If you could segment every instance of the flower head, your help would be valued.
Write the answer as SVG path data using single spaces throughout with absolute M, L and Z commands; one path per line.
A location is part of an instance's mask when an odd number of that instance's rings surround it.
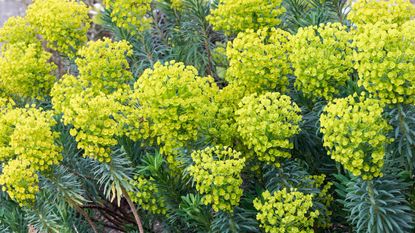
M 203 150 L 193 152 L 191 156 L 194 163 L 195 164 L 189 167 L 189 172 L 196 184 L 196 190 L 203 195 L 203 200 L 206 205 L 212 204 L 212 208 L 216 212 L 220 210 L 227 212 L 232 212 L 234 206 L 237 206 L 242 195 L 243 191 L 240 187 L 242 183 L 241 172 L 245 164 L 245 158 L 241 158 L 241 153 L 231 149 L 233 148 L 216 146 L 217 147 L 210 147 Z
M 390 140 L 385 136 L 390 129 L 387 121 L 382 118 L 383 106 L 379 100 L 373 99 L 369 99 L 364 96 L 357 97 L 353 96 L 349 96 L 341 99 L 335 99 L 326 106 L 323 113 L 320 118 L 321 126 L 321 131 L 323 134 L 324 145 L 333 159 L 341 164 L 355 176 L 361 176 L 365 181 L 382 175 L 381 171 L 384 162 L 383 160 L 385 153 L 385 146 Z
M 285 8 L 281 6 L 282 0 L 222 0 L 219 4 L 218 8 L 211 11 L 211 15 L 207 17 L 208 21 L 212 24 L 215 30 L 222 30 L 229 35 L 244 31 L 247 29 L 251 29 L 255 31 L 264 27 L 274 27 L 279 25 L 282 21 L 278 17 L 285 12 Z

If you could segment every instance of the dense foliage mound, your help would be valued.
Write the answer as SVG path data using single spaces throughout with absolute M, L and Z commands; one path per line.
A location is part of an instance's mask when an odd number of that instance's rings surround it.
M 105 0 L 101 2 L 70 0 L 34 0 L 23 17 L 11 17 L 0 30 L 0 232 L 94 233 L 109 232 L 280 233 L 337 232 L 407 233 L 415 231 L 415 6 L 408 0 L 331 0 Z

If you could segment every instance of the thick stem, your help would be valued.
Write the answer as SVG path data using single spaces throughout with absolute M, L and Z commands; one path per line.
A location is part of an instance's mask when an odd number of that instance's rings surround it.
M 367 190 L 369 197 L 370 202 L 375 213 L 379 212 L 378 211 L 377 201 L 376 200 L 374 191 L 373 182 L 372 180 L 368 181 L 367 182 Z
M 122 192 L 128 203 L 132 211 L 138 227 L 140 233 L 144 233 L 144 230 L 139 216 L 134 204 L 130 198 L 126 190 L 122 187 Z
M 123 212 L 119 213 L 104 205 L 105 206 L 91 205 L 85 205 L 81 207 L 84 208 L 90 209 L 94 209 L 98 210 L 103 216 L 105 213 L 111 216 L 119 221 L 126 221 L 133 224 L 135 223 L 134 219 L 130 219 L 130 216 L 126 216 Z

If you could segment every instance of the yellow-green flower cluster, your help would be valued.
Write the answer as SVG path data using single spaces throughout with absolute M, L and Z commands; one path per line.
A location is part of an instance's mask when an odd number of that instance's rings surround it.
M 159 214 L 166 215 L 167 211 L 165 203 L 162 198 L 157 198 L 159 191 L 156 185 L 153 181 L 152 178 L 148 179 L 144 177 L 140 176 L 136 176 L 132 181 L 132 185 L 139 191 L 130 194 L 132 201 L 139 205 L 141 208 L 150 212 L 153 214 Z
M 7 43 L 11 44 L 18 43 L 23 43 L 28 44 L 35 43 L 39 43 L 38 39 L 37 41 L 35 30 L 33 26 L 29 24 L 29 23 L 26 18 L 17 16 L 15 17 L 10 17 L 4 24 L 2 28 L 0 28 L 0 42 L 3 43 Z
M 74 136 L 78 143 L 78 147 L 84 149 L 84 155 L 96 159 L 101 162 L 110 162 L 111 147 L 117 145 L 118 142 L 116 138 L 123 135 L 123 132 L 118 120 L 119 114 L 123 109 L 123 105 L 118 100 L 118 96 L 114 94 L 110 95 L 101 94 L 97 95 L 85 92 L 82 92 L 82 94 L 74 96 L 71 101 L 74 103 L 71 110 L 76 114 L 73 119 L 69 119 L 68 115 L 64 115 L 66 121 L 74 126 L 70 133 Z
M 270 233 L 314 233 L 313 226 L 315 221 L 319 215 L 319 210 L 312 210 L 313 204 L 312 200 L 314 195 L 309 194 L 307 195 L 294 190 L 288 191 L 284 189 L 271 194 L 269 191 L 265 191 L 262 195 L 263 202 L 258 198 L 254 200 L 254 207 L 258 210 L 257 219 L 260 223 L 260 227 L 264 229 L 265 232 Z
M 217 107 L 217 111 L 215 117 L 213 127 L 209 128 L 209 132 L 212 137 L 214 144 L 231 145 L 238 135 L 237 129 L 237 125 L 234 117 L 239 103 L 243 98 L 246 92 L 244 87 L 236 84 L 230 84 L 219 91 L 215 97 L 214 100 Z
M 330 208 L 334 200 L 334 198 L 329 192 L 334 183 L 330 182 L 326 182 L 326 175 L 322 174 L 321 175 L 317 175 L 309 176 L 309 177 L 312 181 L 312 187 L 320 190 L 320 191 L 317 196 L 314 196 L 314 199 L 316 199 L 321 203 L 324 205 L 324 213 L 320 212 L 320 216 L 317 220 L 317 225 L 323 227 L 330 227 L 330 217 L 332 214 L 332 210 L 331 212 Z
M 125 56 L 132 56 L 132 48 L 127 41 L 112 42 L 110 38 L 105 38 L 102 40 L 92 41 L 78 51 L 79 58 L 76 59 L 76 63 L 80 74 L 79 80 L 80 79 L 84 86 L 89 86 L 94 89 L 106 93 L 110 93 L 118 89 L 128 87 L 128 83 L 133 80 L 132 74 L 129 70 L 129 64 Z
M 213 26 L 215 30 L 221 30 L 229 35 L 244 31 L 247 29 L 257 30 L 266 27 L 274 27 L 280 24 L 282 20 L 278 18 L 286 11 L 285 8 L 281 6 L 282 0 L 221 0 L 217 9 L 213 9 L 207 19 Z
M 135 34 L 139 31 L 143 31 L 147 29 L 151 26 L 152 19 L 146 15 L 151 9 L 151 4 L 152 0 L 104 0 L 104 4 L 111 9 L 111 13 L 112 21 L 119 27 L 128 30 L 131 34 Z
M 43 50 L 41 43 L 36 37 L 35 27 L 28 22 L 27 18 L 19 17 L 11 17 L 0 30 L 0 44 L 2 42 L 0 56 L 0 89 L 3 95 L 20 98 L 31 98 L 42 99 L 49 94 L 51 88 L 56 78 L 53 73 L 57 66 L 50 62 L 52 54 Z
M 195 164 L 189 167 L 189 172 L 196 184 L 196 190 L 203 195 L 203 201 L 205 205 L 211 204 L 214 211 L 218 211 L 233 212 L 233 207 L 238 205 L 240 198 L 242 195 L 243 191 L 240 187 L 243 181 L 240 175 L 245 163 L 245 158 L 241 158 L 241 153 L 236 151 L 231 148 L 218 146 L 216 147 L 210 147 L 203 150 L 193 152 L 191 156 Z
M 111 147 L 117 144 L 116 138 L 120 136 L 124 133 L 122 124 L 118 123 L 122 120 L 122 114 L 127 107 L 123 104 L 129 95 L 128 84 L 133 78 L 130 72 L 126 56 L 131 53 L 131 48 L 125 41 L 117 42 L 112 42 L 108 39 L 88 43 L 87 47 L 83 48 L 79 51 L 81 58 L 76 60 L 80 73 L 79 77 L 75 77 L 71 75 L 65 75 L 53 88 L 51 93 L 53 106 L 58 112 L 63 113 L 64 124 L 73 126 L 71 133 L 76 139 L 78 143 L 78 147 L 84 150 L 84 155 L 96 159 L 101 162 L 110 162 L 110 157 Z
M 245 145 L 254 150 L 259 160 L 279 166 L 278 158 L 287 158 L 291 157 L 289 150 L 293 148 L 293 144 L 290 139 L 300 131 L 299 124 L 302 118 L 300 108 L 293 102 L 289 96 L 283 95 L 277 92 L 272 93 L 266 93 L 262 95 L 253 94 L 242 99 L 240 105 L 240 109 L 236 111 L 236 121 L 238 125 L 238 131 Z
M 63 120 L 66 125 L 72 125 L 71 135 L 75 137 L 78 143 L 78 148 L 84 149 L 84 155 L 96 159 L 101 162 L 108 162 L 112 159 L 110 157 L 111 147 L 117 144 L 116 137 L 121 136 L 123 132 L 121 127 L 117 120 L 124 106 L 119 101 L 123 93 L 117 92 L 111 94 L 97 93 L 92 89 L 81 90 L 83 86 L 79 85 L 79 80 L 72 76 L 68 75 L 62 78 L 52 89 L 52 102 L 55 108 L 58 112 L 63 113 Z
M 2 172 L 0 176 L 0 183 L 3 191 L 8 193 L 9 197 L 17 202 L 21 206 L 28 206 L 32 204 L 36 198 L 36 194 L 39 190 L 39 184 L 38 175 L 33 167 L 30 166 L 30 162 L 23 159 L 15 159 L 4 165 Z
M 334 200 L 333 196 L 330 195 L 329 191 L 333 184 L 332 182 L 325 182 L 326 180 L 326 175 L 322 174 L 320 175 L 315 175 L 308 177 L 313 181 L 312 183 L 314 188 L 316 188 L 320 189 L 320 193 L 318 194 L 318 198 L 322 200 L 323 200 L 324 203 L 326 207 L 329 207 Z
M 383 107 L 379 100 L 371 99 L 367 99 L 363 96 L 359 97 L 353 96 L 334 100 L 325 107 L 323 113 L 320 118 L 321 126 L 321 132 L 323 133 L 324 145 L 328 150 L 328 154 L 336 161 L 340 163 L 355 176 L 361 176 L 365 181 L 382 175 L 381 172 L 384 162 L 385 146 L 390 140 L 384 135 L 389 131 L 390 127 L 382 117 Z
M 250 93 L 259 92 L 266 90 L 276 90 L 285 91 L 288 84 L 287 74 L 291 73 L 291 69 L 288 60 L 287 51 L 287 47 L 290 34 L 280 29 L 271 29 L 265 28 L 257 31 L 249 30 L 238 35 L 233 42 L 229 42 L 227 47 L 226 54 L 229 60 L 229 68 L 226 74 L 226 79 L 230 84 L 234 83 L 238 85 L 245 86 Z
M 148 123 L 142 125 L 149 127 L 148 129 L 141 129 L 143 134 L 139 137 L 154 139 L 161 147 L 161 151 L 164 155 L 173 155 L 176 149 L 183 147 L 188 142 L 197 139 L 202 127 L 212 121 L 217 108 L 211 103 L 218 90 L 212 77 L 199 77 L 197 70 L 193 67 L 172 61 L 164 65 L 156 63 L 153 69 L 147 69 L 135 84 L 135 98 L 139 101 L 140 107 L 140 114 L 136 120 L 142 119 Z M 168 156 L 168 160 L 172 163 L 172 157 Z
M 362 26 L 360 31 L 356 33 L 354 41 L 355 45 L 358 49 L 355 55 L 356 64 L 355 66 L 359 74 L 359 79 L 358 84 L 385 103 L 406 103 L 410 104 L 415 102 L 415 59 L 415 48 L 414 44 L 415 38 L 415 21 L 409 21 L 400 26 L 396 24 L 388 24 L 381 22 Z
M 347 28 L 339 23 L 329 23 L 318 26 L 311 26 L 299 29 L 297 34 L 293 36 L 290 43 L 291 47 L 290 59 L 295 70 L 294 74 L 296 75 L 295 87 L 302 91 L 305 95 L 316 98 L 321 97 L 330 100 L 339 93 L 339 89 L 345 86 L 349 76 L 353 71 L 352 47 L 350 42 L 352 38 L 351 34 L 347 30 Z
M 3 47 L 0 57 L 0 89 L 6 94 L 10 96 L 17 96 L 43 99 L 50 91 L 56 78 L 52 73 L 57 68 L 54 64 L 47 62 L 51 59 L 51 54 L 43 50 L 41 46 L 37 43 L 25 44 L 24 42 L 18 43 L 17 42 Z
M 15 104 L 13 100 L 9 98 L 0 97 L 0 114 L 4 113 L 2 112 L 5 111 L 6 111 L 14 107 L 15 105 Z
M 0 161 L 5 161 L 10 159 L 19 158 L 28 161 L 35 170 L 43 171 L 47 169 L 52 165 L 57 164 L 61 160 L 60 149 L 54 142 L 57 139 L 58 135 L 52 132 L 51 127 L 57 123 L 53 120 L 51 112 L 46 112 L 33 108 L 17 108 L 15 109 L 8 109 L 3 111 L 0 117 L 1 134 L 0 137 L 0 150 L 2 153 L 0 156 Z
M 183 0 L 171 0 L 171 7 L 174 9 L 179 11 L 183 9 L 183 4 L 184 6 Z
M 3 172 L 0 176 L 0 184 L 10 197 L 21 205 L 27 205 L 34 201 L 36 192 L 38 191 L 38 181 L 37 172 L 41 172 L 47 170 L 53 165 L 58 164 L 62 159 L 61 153 L 61 148 L 54 143 L 58 137 L 58 133 L 53 133 L 51 129 L 56 123 L 52 117 L 52 113 L 30 107 L 22 108 L 13 108 L 11 103 L 8 107 L 4 107 L 1 112 L 0 121 L 0 153 L 1 151 L 0 161 L 4 163 Z
M 90 20 L 88 14 L 88 8 L 82 1 L 70 0 L 35 0 L 34 3 L 29 6 L 27 10 L 27 19 L 33 27 L 35 27 L 37 33 L 40 34 L 43 39 L 48 42 L 49 47 L 57 51 L 70 57 L 73 57 L 78 49 L 87 41 L 87 32 L 90 26 Z
M 58 134 L 51 131 L 51 127 L 56 123 L 52 116 L 52 112 L 43 112 L 33 108 L 31 108 L 23 112 L 19 111 L 10 115 L 6 114 L 6 117 L 11 117 L 19 119 L 14 126 L 13 132 L 10 136 L 10 140 L 9 144 L 11 151 L 13 151 L 15 156 L 30 162 L 31 167 L 38 171 L 43 171 L 48 169 L 52 165 L 58 164 L 62 158 L 60 153 L 61 149 L 53 142 L 58 138 Z
M 347 17 L 351 21 L 358 26 L 366 24 L 373 24 L 379 22 L 390 23 L 394 23 L 401 24 L 409 20 L 415 16 L 415 7 L 410 0 L 359 0 L 352 4 L 352 8 L 350 12 Z

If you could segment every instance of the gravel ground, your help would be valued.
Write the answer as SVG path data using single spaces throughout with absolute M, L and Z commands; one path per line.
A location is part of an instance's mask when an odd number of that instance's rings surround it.
M 0 0 L 0 26 L 2 26 L 7 19 L 8 18 L 12 16 L 21 15 L 25 14 L 26 4 L 25 0 Z

